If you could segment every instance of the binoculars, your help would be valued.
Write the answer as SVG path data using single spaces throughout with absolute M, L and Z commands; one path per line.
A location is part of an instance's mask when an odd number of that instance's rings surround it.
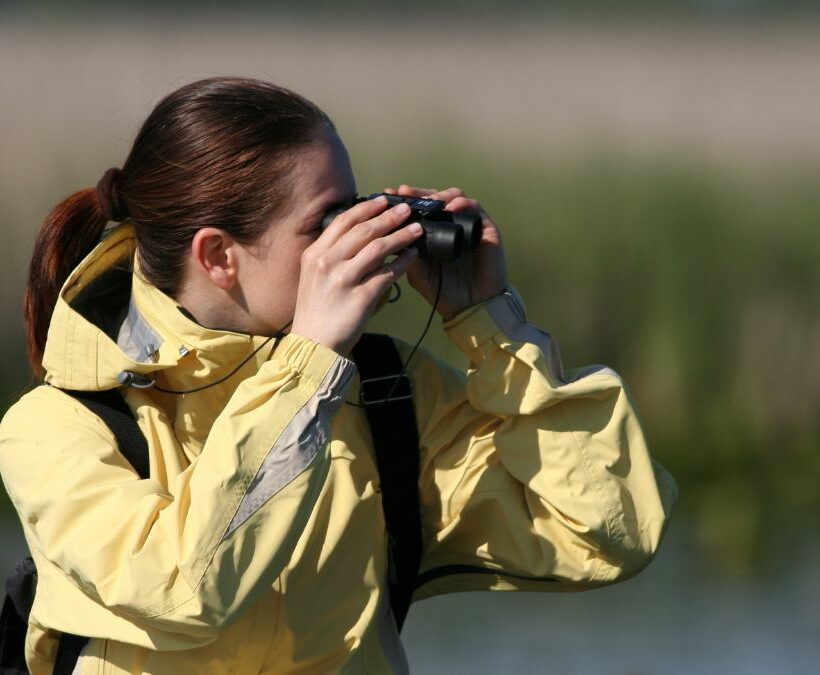
M 423 235 L 412 245 L 418 249 L 419 258 L 443 261 L 454 261 L 461 257 L 463 252 L 475 250 L 480 245 L 483 225 L 480 214 L 470 213 L 452 213 L 444 210 L 446 203 L 438 200 L 406 197 L 375 192 L 368 197 L 355 197 L 351 206 L 368 199 L 384 196 L 388 202 L 388 207 L 393 207 L 405 202 L 411 209 L 411 213 L 405 223 L 419 222 L 423 229 Z M 348 208 L 331 209 L 325 214 L 322 225 L 322 230 L 326 229 L 337 216 Z

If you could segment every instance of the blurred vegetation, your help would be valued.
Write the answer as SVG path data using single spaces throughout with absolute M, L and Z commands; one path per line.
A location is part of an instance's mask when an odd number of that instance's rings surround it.
M 557 336 L 567 368 L 603 361 L 620 372 L 634 392 L 654 454 L 673 472 L 681 487 L 680 515 L 688 516 L 706 562 L 721 572 L 754 576 L 769 549 L 809 525 L 820 526 L 820 493 L 815 484 L 820 471 L 820 362 L 815 355 L 820 339 L 820 234 L 820 173 L 814 165 L 764 170 L 713 164 L 694 157 L 596 150 L 537 160 L 449 148 L 414 160 L 397 150 L 394 160 L 356 162 L 362 192 L 400 181 L 443 186 L 456 180 L 470 194 L 477 196 L 503 229 L 512 281 L 525 297 L 531 321 Z M 381 330 L 399 327 L 401 336 L 414 342 L 420 333 L 426 310 L 420 305 L 408 313 L 409 298 L 398 307 L 387 307 L 375 322 Z M 452 359 L 458 358 L 439 332 L 426 342 Z M 366 169 L 368 165 L 382 168 L 381 174 Z
M 681 488 L 679 516 L 687 516 L 705 561 L 723 572 L 754 575 L 778 539 L 809 526 L 820 530 L 820 451 L 820 360 L 815 356 L 820 339 L 820 198 L 820 172 L 817 165 L 780 165 L 762 169 L 718 163 L 682 152 L 647 152 L 601 147 L 526 156 L 462 141 L 452 128 L 417 139 L 397 139 L 387 147 L 364 137 L 346 138 L 363 195 L 401 182 L 442 187 L 455 183 L 480 200 L 503 229 L 512 282 L 523 293 L 532 322 L 552 332 L 560 342 L 566 367 L 605 362 L 623 374 L 637 401 L 654 455 L 673 472 Z M 373 326 L 415 342 L 424 326 L 428 310 L 407 288 L 402 299 L 376 316 Z M 27 384 L 19 322 L 9 320 L 0 331 L 0 343 L 13 357 L 4 369 L 0 397 L 8 404 Z M 463 359 L 446 341 L 438 327 L 426 339 L 424 345 L 463 365 Z M 75 176 L 65 176 L 66 193 L 85 182 Z

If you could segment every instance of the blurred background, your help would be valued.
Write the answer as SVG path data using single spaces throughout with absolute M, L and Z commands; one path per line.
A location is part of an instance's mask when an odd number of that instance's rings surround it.
M 623 0 L 618 3 L 562 1 L 414 2 L 252 2 L 78 2 L 0 2 L 0 225 L 3 236 L 0 343 L 6 358 L 0 379 L 2 411 L 32 384 L 26 367 L 20 305 L 35 230 L 51 207 L 74 190 L 94 185 L 107 167 L 121 164 L 139 125 L 160 97 L 193 79 L 226 73 L 259 77 L 292 87 L 329 111 L 349 149 L 361 194 L 404 183 L 435 187 L 457 185 L 480 200 L 503 229 L 512 279 L 526 300 L 531 321 L 558 337 L 567 367 L 607 362 L 632 386 L 654 454 L 676 476 L 682 492 L 679 505 L 660 555 L 644 573 L 622 585 L 579 595 L 472 594 L 429 600 L 414 606 L 403 635 L 414 673 L 814 673 L 820 656 L 820 233 L 820 10 L 816 2 L 780 0 Z M 378 314 L 373 327 L 416 341 L 428 312 L 408 288 L 401 301 Z M 6 573 L 25 548 L 12 509 L 2 494 L 0 572 Z M 435 324 L 424 345 L 455 362 L 465 364 Z

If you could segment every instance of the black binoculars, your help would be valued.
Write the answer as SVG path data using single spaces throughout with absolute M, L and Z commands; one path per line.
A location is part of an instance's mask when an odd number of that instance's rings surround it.
M 443 261 L 453 261 L 459 259 L 463 252 L 477 249 L 481 241 L 483 224 L 480 215 L 475 213 L 454 213 L 445 211 L 446 202 L 430 199 L 405 197 L 375 192 L 368 197 L 355 197 L 351 206 L 368 199 L 374 199 L 383 195 L 387 200 L 390 208 L 405 202 L 412 210 L 405 223 L 419 222 L 423 229 L 423 235 L 412 245 L 418 249 L 419 258 Z M 333 209 L 327 212 L 323 220 L 322 229 L 326 229 L 335 218 L 350 207 Z

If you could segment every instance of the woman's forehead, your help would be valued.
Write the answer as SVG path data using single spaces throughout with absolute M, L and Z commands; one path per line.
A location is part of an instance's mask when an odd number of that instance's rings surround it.
M 336 134 L 331 134 L 305 148 L 299 155 L 293 169 L 292 180 L 292 198 L 303 203 L 313 203 L 330 197 L 335 202 L 342 201 L 355 195 L 355 181 L 346 148 Z

